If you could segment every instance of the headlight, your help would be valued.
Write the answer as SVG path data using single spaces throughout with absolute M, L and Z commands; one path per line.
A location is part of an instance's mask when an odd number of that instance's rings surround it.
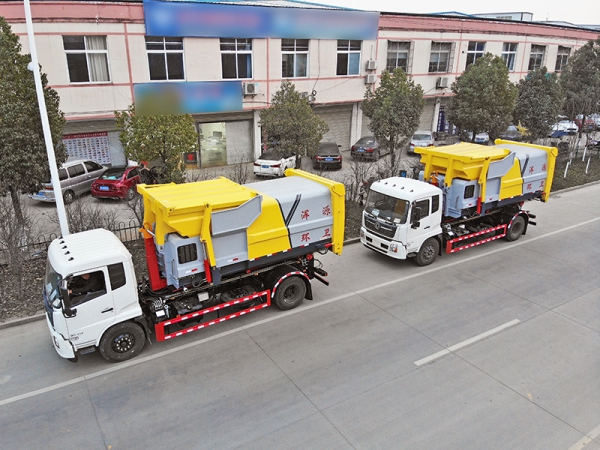
M 398 251 L 398 244 L 393 243 L 391 244 L 390 245 L 389 250 L 392 252 L 397 253 Z

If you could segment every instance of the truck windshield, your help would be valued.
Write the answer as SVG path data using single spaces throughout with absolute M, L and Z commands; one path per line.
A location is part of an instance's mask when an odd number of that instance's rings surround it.
M 47 262 L 46 273 L 44 283 L 44 287 L 49 304 L 52 304 L 58 297 L 59 292 L 58 287 L 59 282 L 62 278 L 61 275 L 56 272 L 55 271 L 49 261 Z
M 409 208 L 409 203 L 405 200 L 399 199 L 371 190 L 370 189 L 366 202 L 365 211 L 373 216 L 397 223 L 406 223 L 407 217 L 407 212 Z

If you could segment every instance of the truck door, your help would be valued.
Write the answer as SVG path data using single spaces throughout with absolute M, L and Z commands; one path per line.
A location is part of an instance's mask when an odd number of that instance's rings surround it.
M 106 268 L 102 268 L 85 273 L 78 273 L 67 280 L 70 292 L 71 308 L 76 314 L 66 319 L 69 338 L 73 345 L 78 348 L 94 345 L 97 339 L 103 331 L 115 321 L 115 310 L 113 296 L 108 279 Z M 85 284 L 80 279 L 88 274 L 96 278 L 95 282 L 87 290 L 86 286 L 78 287 Z
M 407 231 L 407 251 L 410 252 L 418 251 L 422 243 L 426 239 L 432 235 L 432 227 L 431 204 L 431 198 L 425 198 L 413 202 L 411 206 L 410 219 L 411 224 Z M 413 211 L 420 207 L 420 219 L 415 223 L 413 220 Z

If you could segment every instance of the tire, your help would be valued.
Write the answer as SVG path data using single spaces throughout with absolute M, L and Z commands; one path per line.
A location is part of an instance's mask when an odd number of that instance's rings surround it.
M 429 265 L 434 262 L 439 252 L 439 242 L 434 238 L 429 238 L 424 242 L 414 260 L 420 266 L 425 266 Z
M 282 310 L 289 310 L 298 306 L 304 298 L 306 294 L 306 286 L 304 281 L 297 276 L 291 276 L 282 281 L 277 288 L 274 298 L 275 304 Z
M 100 351 L 103 357 L 110 362 L 118 362 L 125 361 L 132 358 L 141 352 L 145 344 L 145 334 L 140 326 L 132 322 L 125 322 L 111 327 L 103 336 L 99 345 Z
M 505 239 L 510 242 L 515 241 L 519 239 L 523 233 L 525 229 L 525 221 L 523 217 L 519 215 L 512 220 L 511 224 L 509 224 L 509 228 L 506 234 Z
M 75 198 L 75 193 L 71 190 L 67 190 L 63 195 L 63 200 L 65 204 L 69 204 L 72 203 Z
M 134 200 L 133 199 L 135 195 L 135 192 L 133 188 L 129 188 L 126 193 L 124 198 L 127 202 L 128 201 Z

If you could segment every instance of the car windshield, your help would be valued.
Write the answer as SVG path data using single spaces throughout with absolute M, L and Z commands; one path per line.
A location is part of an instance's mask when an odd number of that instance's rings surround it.
M 125 172 L 126 168 L 109 168 L 104 172 L 100 178 L 104 180 L 116 180 L 121 179 L 123 175 Z
M 370 138 L 366 137 L 362 137 L 356 144 L 357 145 L 374 145 L 375 143 L 375 139 L 371 137 Z
M 276 152 L 271 150 L 272 151 L 266 151 L 261 154 L 259 158 L 261 160 L 274 161 L 278 161 L 282 158 L 280 154 Z
M 376 217 L 384 219 L 391 222 L 400 223 L 406 223 L 409 206 L 408 201 L 389 196 L 370 189 L 367 199 L 365 207 L 366 212 Z
M 427 140 L 431 139 L 431 136 L 427 134 L 416 134 L 414 135 L 413 136 L 413 140 Z
M 63 277 L 55 271 L 51 264 L 49 260 L 47 263 L 44 285 L 45 290 L 47 299 L 50 305 L 58 296 L 58 284 Z
M 339 155 L 339 151 L 336 145 L 335 144 L 329 145 L 325 145 L 321 144 L 318 150 L 318 154 L 321 155 Z

